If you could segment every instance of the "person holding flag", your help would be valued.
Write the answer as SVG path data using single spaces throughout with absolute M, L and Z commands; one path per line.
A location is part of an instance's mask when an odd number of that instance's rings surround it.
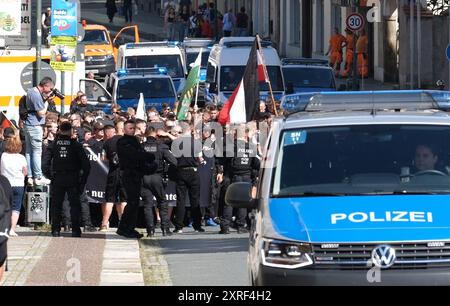
M 199 85 L 198 87 L 200 77 L 200 73 L 202 54 L 202 49 L 201 49 L 197 58 L 188 76 L 185 87 L 183 89 L 177 109 L 177 119 L 180 121 L 186 121 L 188 117 L 188 114 L 190 106 L 194 97 L 194 92 L 196 89 L 195 96 L 195 108 L 197 108 L 197 104 Z

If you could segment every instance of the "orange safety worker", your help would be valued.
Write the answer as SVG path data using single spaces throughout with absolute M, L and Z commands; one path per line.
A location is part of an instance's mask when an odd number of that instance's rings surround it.
M 361 32 L 356 45 L 356 50 L 358 58 L 358 72 L 360 76 L 364 77 L 368 77 L 368 39 L 365 31 L 364 28 Z
M 330 66 L 334 68 L 337 77 L 338 76 L 339 76 L 342 60 L 343 47 L 346 42 L 346 38 L 342 35 L 339 33 L 339 29 L 335 27 L 334 32 L 329 41 L 329 48 L 326 54 L 324 55 L 329 55 L 330 62 Z
M 346 58 L 344 70 L 341 72 L 341 76 L 344 77 L 348 77 L 350 74 L 352 70 L 353 58 L 354 54 L 353 49 L 354 38 L 354 34 L 351 30 L 347 28 L 345 31 L 347 35 L 346 36 Z

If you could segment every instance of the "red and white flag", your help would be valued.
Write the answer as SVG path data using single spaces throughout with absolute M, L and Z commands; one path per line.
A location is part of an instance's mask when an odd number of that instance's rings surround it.
M 266 68 L 264 64 L 263 57 L 260 53 L 261 51 L 256 37 L 252 47 L 244 74 L 243 78 L 231 96 L 224 105 L 219 114 L 219 123 L 223 125 L 229 124 L 236 124 L 247 123 L 253 120 L 258 110 L 260 98 L 259 92 L 260 90 L 259 83 L 268 81 L 268 77 Z

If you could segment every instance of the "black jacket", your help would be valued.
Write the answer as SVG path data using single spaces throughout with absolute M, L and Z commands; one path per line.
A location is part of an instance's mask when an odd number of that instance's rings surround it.
M 177 166 L 177 160 L 166 144 L 162 143 L 153 137 L 148 137 L 146 142 L 143 145 L 144 151 L 150 153 L 154 154 L 155 158 L 155 163 L 157 164 L 157 168 L 156 172 L 161 173 L 165 172 L 165 162 L 173 166 Z
M 152 170 L 148 168 L 156 168 L 156 164 L 154 164 L 155 157 L 154 154 L 146 152 L 144 150 L 136 137 L 132 136 L 125 135 L 117 141 L 117 153 L 118 153 L 120 169 L 124 171 L 133 172 L 142 175 L 147 174 Z

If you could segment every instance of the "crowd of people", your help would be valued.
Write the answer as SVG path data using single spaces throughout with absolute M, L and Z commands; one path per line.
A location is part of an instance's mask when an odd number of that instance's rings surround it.
M 241 7 L 240 11 L 236 16 L 231 8 L 224 14 L 217 10 L 214 3 L 200 5 L 197 10 L 191 10 L 191 5 L 181 2 L 179 6 L 170 1 L 164 9 L 164 22 L 166 33 L 166 39 L 173 40 L 184 41 L 185 37 L 198 38 L 211 38 L 237 36 L 248 36 L 249 19 L 245 7 Z
M 117 234 L 130 238 L 142 238 L 141 234 L 135 230 L 140 206 L 144 207 L 143 211 L 147 236 L 155 236 L 155 228 L 160 227 L 163 236 L 181 233 L 186 226 L 191 226 L 197 232 L 204 232 L 203 226 L 220 226 L 219 234 L 228 234 L 233 226 L 240 233 L 247 233 L 248 219 L 246 210 L 234 210 L 225 204 L 224 198 L 227 187 L 234 182 L 249 182 L 256 186 L 259 169 L 262 136 L 267 134 L 272 116 L 262 100 L 257 116 L 258 120 L 245 125 L 221 127 L 218 122 L 219 108 L 212 104 L 200 109 L 192 106 L 186 121 L 178 121 L 176 111 L 164 103 L 160 111 L 153 107 L 147 110 L 146 118 L 136 118 L 136 108 L 123 109 L 118 105 L 113 104 L 108 115 L 88 104 L 85 93 L 80 90 L 71 105 L 69 113 L 59 114 L 51 107 L 54 84 L 50 78 L 44 78 L 38 86 L 28 91 L 26 101 L 28 115 L 19 122 L 19 129 L 9 128 L 3 131 L 4 142 L 0 142 L 2 154 L 0 171 L 12 187 L 3 187 L 11 190 L 11 215 L 9 237 L 17 236 L 15 229 L 21 210 L 26 186 L 50 185 L 50 212 L 53 236 L 59 237 L 61 230 L 71 231 L 73 237 L 80 237 L 83 231 L 108 231 L 114 206 L 119 220 Z M 102 222 L 97 222 L 91 215 L 91 205 L 86 186 L 88 180 L 103 180 L 104 189 L 101 204 Z M 108 168 L 103 176 L 92 172 L 92 165 L 102 161 Z M 100 160 L 95 159 L 95 152 L 102 152 Z

